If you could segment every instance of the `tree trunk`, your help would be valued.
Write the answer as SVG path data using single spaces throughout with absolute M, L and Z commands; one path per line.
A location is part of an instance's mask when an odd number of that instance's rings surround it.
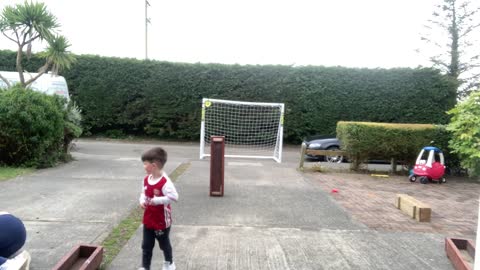
M 10 88 L 11 86 L 9 81 L 0 74 L 0 79 L 4 81 L 7 86 L 7 88 Z
M 355 154 L 352 161 L 350 165 L 350 170 L 357 171 L 359 170 L 361 162 L 360 157 L 360 155 L 359 154 Z
M 26 82 L 25 81 L 25 86 L 27 86 L 29 85 L 45 73 L 47 72 L 49 65 L 50 67 L 50 62 L 46 62 L 40 69 L 37 75 L 34 77 L 30 79 Z
M 16 65 L 17 72 L 19 73 L 19 77 L 21 85 L 24 87 L 26 86 L 24 78 L 22 62 L 23 50 L 23 46 L 21 45 L 20 44 L 17 52 Z
M 395 158 L 391 158 L 391 170 L 393 174 L 396 174 L 397 170 L 397 160 Z
M 451 46 L 451 59 L 449 69 L 449 75 L 456 80 L 458 80 L 459 74 L 459 31 L 457 23 L 456 9 L 455 5 L 455 1 L 454 0 L 451 4 L 452 12 L 451 27 L 450 32 L 452 41 Z

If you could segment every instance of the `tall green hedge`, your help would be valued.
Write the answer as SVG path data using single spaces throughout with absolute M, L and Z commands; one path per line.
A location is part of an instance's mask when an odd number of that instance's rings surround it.
M 211 64 L 189 64 L 114 58 L 84 55 L 77 57 L 78 61 L 71 69 L 63 74 L 66 78 L 73 98 L 81 108 L 84 115 L 85 133 L 98 133 L 114 130 L 128 134 L 138 134 L 156 136 L 163 138 L 199 139 L 201 101 L 202 97 L 234 100 L 272 102 L 283 102 L 286 106 L 284 133 L 286 142 L 297 142 L 307 135 L 318 134 L 334 134 L 337 122 L 342 120 L 355 121 L 427 123 L 447 124 L 448 116 L 444 113 L 455 105 L 455 84 L 435 70 L 402 68 L 394 69 L 360 69 L 337 67 L 307 66 L 303 67 L 275 66 L 251 66 Z M 4 69 L 15 66 L 15 52 L 0 51 L 0 63 L 4 63 Z M 41 60 L 33 58 L 24 65 L 31 71 L 41 66 Z

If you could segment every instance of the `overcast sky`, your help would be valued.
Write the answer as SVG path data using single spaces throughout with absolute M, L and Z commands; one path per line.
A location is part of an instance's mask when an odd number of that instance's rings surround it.
M 431 16 L 436 0 L 275 0 L 149 0 L 148 16 L 151 20 L 148 33 L 148 54 L 151 59 L 179 62 L 202 63 L 309 65 L 360 67 L 414 67 L 427 64 L 425 55 L 414 51 L 422 46 L 421 33 L 425 31 L 423 26 Z M 129 57 L 141 59 L 145 58 L 145 0 L 85 0 L 79 1 L 45 0 L 46 5 L 62 24 L 61 31 L 72 44 L 71 50 L 77 54 L 96 54 L 104 56 Z M 0 35 L 0 49 L 16 49 L 13 43 Z M 23 0 L 0 0 L 0 7 L 17 3 L 23 3 Z M 37 44 L 36 49 L 41 49 L 45 46 Z

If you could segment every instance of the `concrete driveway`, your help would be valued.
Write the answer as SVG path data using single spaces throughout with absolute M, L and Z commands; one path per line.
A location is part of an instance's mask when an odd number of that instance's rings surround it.
M 82 140 L 77 143 L 76 150 L 72 153 L 76 160 L 70 163 L 59 166 L 55 168 L 39 170 L 34 173 L 0 183 L 0 209 L 16 215 L 24 221 L 28 234 L 27 247 L 32 256 L 32 262 L 31 269 L 51 269 L 61 257 L 77 244 L 82 243 L 100 243 L 108 234 L 130 211 L 136 204 L 138 196 L 141 190 L 141 180 L 144 175 L 143 165 L 140 160 L 141 153 L 154 145 L 151 144 L 136 144 Z M 167 172 L 171 171 L 183 161 L 193 156 L 193 146 L 184 146 L 164 145 L 170 155 L 166 168 Z
M 174 222 L 172 233 L 172 241 L 177 269 L 453 269 L 443 251 L 443 235 L 419 233 L 397 233 L 372 231 L 362 224 L 352 220 L 349 214 L 326 193 L 306 179 L 296 169 L 298 158 L 298 149 L 294 148 L 284 150 L 284 163 L 278 165 L 272 161 L 240 160 L 229 159 L 226 163 L 225 196 L 220 198 L 208 197 L 209 169 L 209 160 L 198 161 L 198 144 L 162 144 L 170 155 L 165 171 L 170 172 L 182 162 L 191 162 L 191 166 L 179 179 L 176 184 L 181 199 L 173 208 Z M 144 173 L 139 159 L 140 153 L 154 145 L 145 143 L 121 143 L 80 140 L 74 153 L 76 161 L 51 169 L 41 170 L 32 174 L 0 183 L 0 201 L 1 209 L 17 215 L 25 222 L 28 232 L 27 246 L 33 257 L 31 269 L 49 269 L 77 243 L 100 243 L 110 231 L 136 205 L 140 187 L 140 180 Z M 124 248 L 111 265 L 110 269 L 135 269 L 140 265 L 140 229 Z M 158 247 L 154 257 L 154 265 L 159 267 L 162 260 Z

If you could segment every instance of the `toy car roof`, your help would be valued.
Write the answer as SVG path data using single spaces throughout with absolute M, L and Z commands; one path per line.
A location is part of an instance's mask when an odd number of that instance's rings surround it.
M 439 148 L 431 146 L 427 146 L 422 149 L 426 151 L 430 151 L 432 150 L 439 153 L 443 153 L 442 152 Z

